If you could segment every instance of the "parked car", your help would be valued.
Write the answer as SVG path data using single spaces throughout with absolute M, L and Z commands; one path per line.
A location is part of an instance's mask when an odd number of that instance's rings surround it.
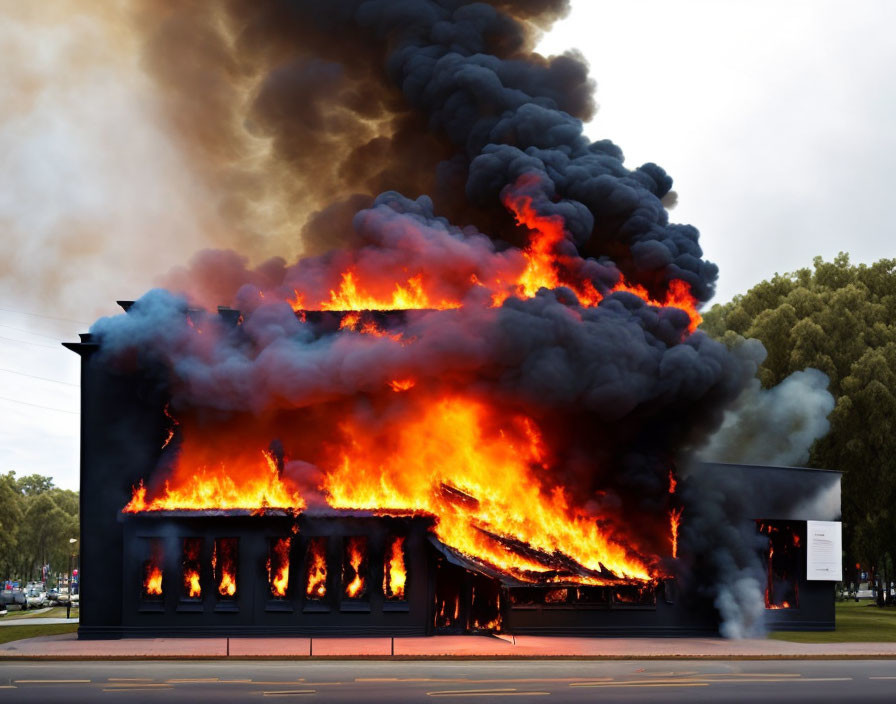
M 57 603 L 59 596 L 59 590 L 55 587 L 48 590 L 47 595 L 48 602 L 51 604 Z
M 25 593 L 20 589 L 5 589 L 0 592 L 0 608 L 7 608 L 14 606 L 24 609 L 27 608 L 27 603 Z
M 47 597 L 47 592 L 43 591 L 39 585 L 28 589 L 25 594 L 26 598 L 26 603 L 28 608 L 39 608 L 48 605 L 49 601 Z

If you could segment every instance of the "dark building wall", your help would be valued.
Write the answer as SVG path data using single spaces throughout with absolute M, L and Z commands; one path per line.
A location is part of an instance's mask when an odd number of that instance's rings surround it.
M 84 335 L 80 344 L 66 345 L 81 355 L 80 515 L 81 519 L 80 594 L 80 615 L 79 636 L 84 637 L 94 634 L 114 637 L 120 634 L 124 608 L 120 577 L 124 564 L 123 526 L 118 519 L 121 511 L 130 499 L 132 487 L 152 472 L 164 437 L 163 410 L 165 400 L 160 387 L 150 379 L 127 373 L 116 373 L 103 362 L 88 335 Z
M 425 539 L 430 523 L 429 519 L 393 517 L 328 517 L 268 515 L 198 515 L 187 517 L 145 514 L 122 516 L 125 558 L 121 574 L 122 596 L 121 633 L 128 636 L 299 635 L 426 635 L 430 610 L 430 578 Z M 341 570 L 346 539 L 357 536 L 367 537 L 367 593 L 362 599 L 345 598 Z M 211 565 L 215 538 L 238 538 L 237 592 L 234 599 L 221 598 L 216 592 Z M 404 553 L 408 578 L 404 600 L 387 600 L 383 592 L 383 565 L 392 537 L 405 536 Z M 266 565 L 271 538 L 291 537 L 289 589 L 284 599 L 274 599 L 270 594 Z M 327 592 L 325 597 L 314 601 L 305 595 L 305 558 L 309 541 L 324 536 L 327 544 Z M 184 598 L 181 587 L 183 538 L 199 538 L 203 543 L 200 557 L 202 596 L 198 599 Z M 143 566 L 152 539 L 161 539 L 164 546 L 163 593 L 161 599 L 147 599 L 142 596 Z

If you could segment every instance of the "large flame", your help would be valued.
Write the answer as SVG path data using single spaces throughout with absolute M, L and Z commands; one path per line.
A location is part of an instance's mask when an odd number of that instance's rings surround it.
M 344 446 L 340 464 L 324 477 L 329 504 L 337 508 L 398 509 L 428 513 L 437 517 L 436 532 L 442 542 L 524 579 L 531 579 L 530 572 L 545 572 L 545 565 L 508 550 L 488 534 L 520 540 L 545 554 L 563 553 L 587 569 L 601 572 L 604 567 L 621 577 L 644 580 L 651 579 L 649 567 L 598 525 L 594 517 L 571 507 L 562 489 L 544 490 L 536 471 L 546 471 L 545 450 L 540 436 L 529 419 L 519 418 L 501 434 L 489 435 L 484 430 L 490 409 L 479 402 L 457 396 L 432 403 L 421 417 L 397 427 L 389 448 L 385 450 L 361 428 L 348 423 L 341 429 L 348 440 Z
M 541 215 L 523 187 L 509 190 L 502 202 L 514 216 L 517 224 L 529 232 L 529 243 L 514 257 L 498 258 L 488 273 L 469 273 L 452 277 L 465 281 L 461 287 L 452 281 L 451 293 L 446 293 L 445 282 L 434 280 L 421 263 L 418 270 L 409 270 L 408 265 L 394 270 L 380 269 L 360 271 L 353 265 L 342 271 L 335 271 L 339 284 L 324 297 L 296 288 L 285 298 L 302 316 L 306 310 L 353 311 L 378 310 L 439 309 L 457 308 L 466 304 L 470 291 L 485 291 L 492 306 L 499 306 L 510 297 L 533 298 L 541 288 L 553 289 L 564 286 L 573 290 L 582 306 L 591 307 L 598 305 L 604 297 L 592 280 L 582 273 L 582 259 L 562 253 L 567 236 L 565 222 L 560 215 Z M 686 312 L 690 319 L 689 332 L 693 332 L 702 321 L 689 284 L 681 279 L 670 279 L 661 295 L 651 295 L 645 287 L 621 279 L 608 292 L 624 291 L 637 296 L 653 307 L 675 307 Z M 342 326 L 376 335 L 377 327 L 368 323 L 363 329 L 356 327 L 358 317 L 346 317 Z M 532 177 L 523 176 L 517 185 L 525 187 Z
M 570 496 L 562 481 L 551 481 L 552 457 L 534 421 L 522 415 L 506 416 L 484 401 L 452 393 L 433 394 L 411 371 L 398 370 L 385 386 L 397 405 L 406 402 L 414 407 L 383 434 L 370 434 L 368 424 L 349 413 L 331 418 L 323 432 L 341 436 L 321 456 L 297 458 L 321 473 L 317 486 L 298 485 L 284 469 L 284 459 L 253 442 L 238 445 L 208 436 L 197 440 L 170 416 L 172 431 L 184 436 L 172 454 L 173 437 L 165 438 L 166 458 L 175 457 L 162 484 L 137 485 L 125 512 L 192 509 L 245 509 L 280 508 L 299 511 L 306 507 L 305 490 L 322 491 L 327 504 L 337 509 L 398 510 L 434 516 L 436 535 L 449 546 L 528 582 L 554 578 L 590 584 L 608 583 L 613 578 L 647 581 L 657 577 L 657 560 L 632 542 L 626 528 L 584 507 L 590 497 Z M 512 188 L 503 201 L 529 235 L 528 244 L 479 272 L 459 274 L 448 288 L 425 271 L 406 265 L 401 271 L 379 270 L 342 263 L 343 269 L 328 272 L 340 282 L 326 294 L 295 288 L 288 298 L 295 309 L 345 311 L 338 334 L 388 337 L 404 346 L 417 343 L 381 326 L 371 309 L 442 309 L 470 305 L 500 306 L 510 297 L 531 298 L 542 288 L 566 287 L 575 292 L 582 306 L 596 306 L 611 292 L 626 291 L 657 307 L 676 307 L 688 313 L 690 332 L 701 322 L 696 301 L 687 282 L 673 279 L 658 290 L 620 280 L 609 291 L 583 275 L 582 260 L 565 253 L 568 234 L 561 216 L 540 214 L 531 196 Z M 306 576 L 307 595 L 321 598 L 326 592 L 326 565 L 312 555 Z M 670 512 L 671 553 L 677 556 L 680 509 Z M 670 471 L 670 495 L 675 493 L 676 478 Z
M 321 302 L 320 310 L 350 311 L 355 310 L 397 310 L 420 309 L 445 309 L 459 307 L 459 302 L 433 300 L 424 290 L 423 275 L 418 274 L 407 279 L 406 284 L 395 284 L 393 289 L 386 295 L 372 293 L 367 290 L 359 290 L 357 275 L 354 271 L 348 270 L 341 275 L 341 282 L 338 290 L 331 290 L 329 300 Z
M 181 448 L 177 463 L 160 492 L 150 497 L 146 487 L 142 484 L 135 488 L 131 501 L 123 508 L 125 512 L 219 508 L 224 509 L 256 509 L 264 507 L 302 509 L 305 504 L 298 490 L 282 480 L 276 461 L 272 453 L 266 450 L 253 453 L 232 454 L 227 458 L 218 458 L 210 463 L 205 453 L 211 448 L 201 448 L 187 440 Z

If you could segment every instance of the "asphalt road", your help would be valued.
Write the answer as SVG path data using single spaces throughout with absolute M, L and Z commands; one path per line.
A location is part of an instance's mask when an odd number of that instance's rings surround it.
M 0 662 L 0 702 L 190 702 L 226 702 L 277 699 L 335 702 L 412 702 L 447 701 L 580 702 L 608 701 L 641 702 L 808 702 L 896 702 L 896 660 L 684 661 L 303 661 L 206 661 L 200 662 L 137 661 L 111 662 Z

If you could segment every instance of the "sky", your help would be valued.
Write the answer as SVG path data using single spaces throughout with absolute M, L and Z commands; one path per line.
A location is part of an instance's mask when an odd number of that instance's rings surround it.
M 671 173 L 679 199 L 670 219 L 698 226 L 705 255 L 721 267 L 715 302 L 724 302 L 770 276 L 810 265 L 815 255 L 830 259 L 847 250 L 855 263 L 896 256 L 889 215 L 891 174 L 896 173 L 896 84 L 891 77 L 896 51 L 891 32 L 896 23 L 896 3 L 886 0 L 812 1 L 718 0 L 573 0 L 571 14 L 540 41 L 542 54 L 578 49 L 590 64 L 600 110 L 585 130 L 592 139 L 610 138 L 624 150 L 630 168 L 651 160 Z M 164 132 L 151 84 L 142 73 L 138 39 L 116 9 L 125 3 L 100 0 L 51 0 L 38 4 L 0 0 L 0 56 L 5 56 L 4 80 L 0 82 L 0 295 L 0 472 L 49 474 L 62 487 L 78 489 L 79 359 L 58 342 L 75 339 L 97 316 L 116 313 L 115 300 L 139 297 L 162 274 L 213 240 L 219 221 L 212 196 Z

